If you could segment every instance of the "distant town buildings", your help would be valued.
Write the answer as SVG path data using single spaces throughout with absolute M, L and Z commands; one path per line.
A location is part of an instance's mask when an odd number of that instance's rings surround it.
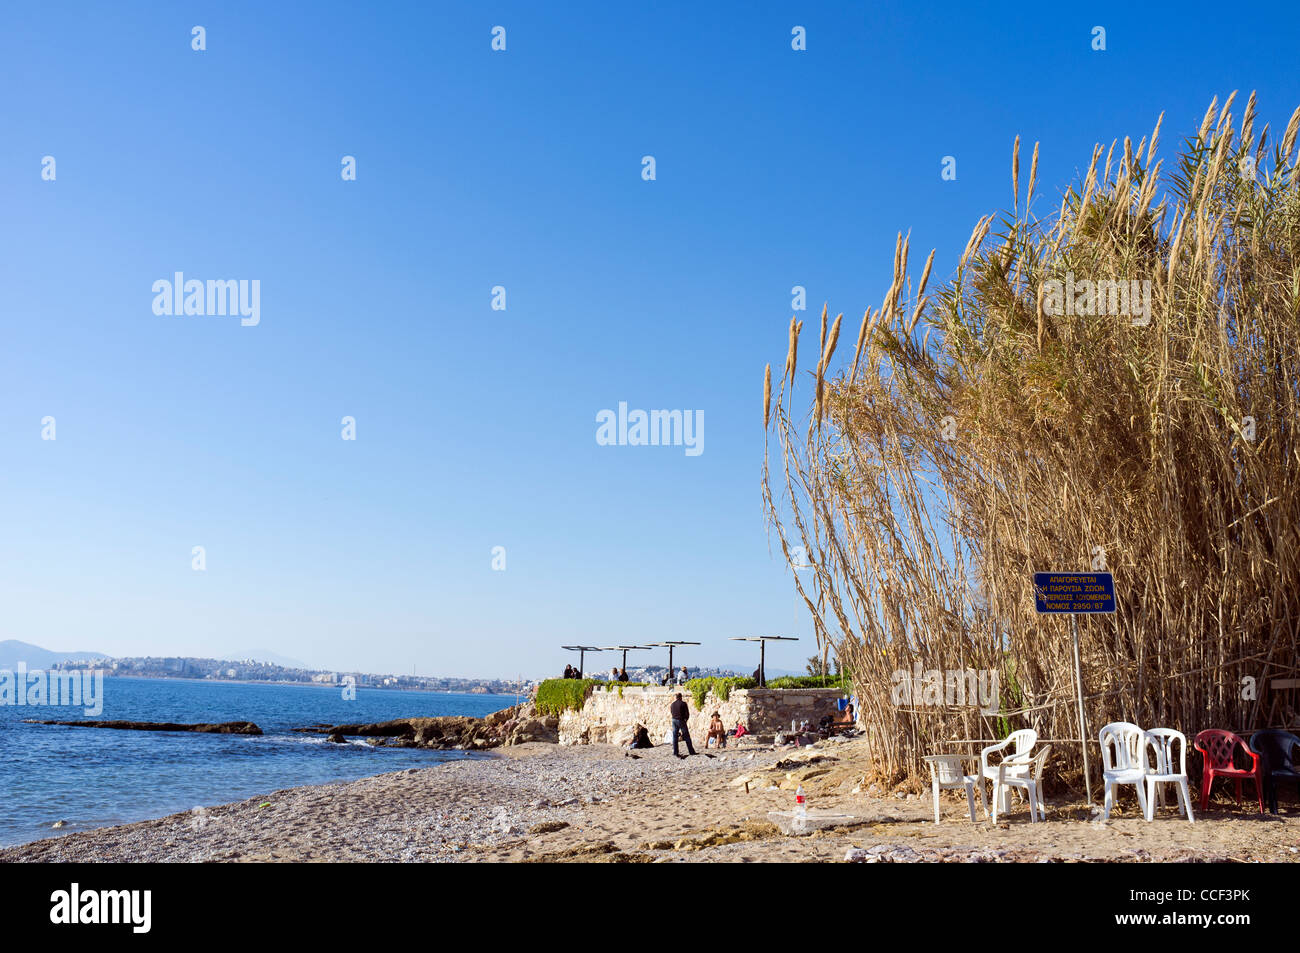
M 356 687 L 477 694 L 532 694 L 539 680 L 484 679 L 324 671 L 292 668 L 253 659 L 234 660 L 187 657 L 128 657 L 101 661 L 94 666 L 104 669 L 107 675 L 150 678 L 171 678 L 282 683 L 334 686 L 344 685 L 349 678 Z M 628 667 L 628 679 L 633 682 L 660 684 L 667 668 L 662 665 Z M 750 673 L 715 667 L 688 667 L 688 678 L 742 676 Z M 585 677 L 608 681 L 609 669 L 593 668 L 590 657 Z M 62 669 L 85 668 L 85 662 L 64 662 L 54 667 Z M 681 666 L 676 666 L 673 675 L 678 676 Z
M 193 679 L 313 684 L 335 686 L 350 677 L 358 687 L 479 694 L 530 694 L 536 688 L 537 680 L 483 679 L 405 675 L 382 675 L 354 672 L 336 672 L 291 668 L 251 659 L 236 660 L 183 657 L 130 657 L 105 660 L 94 665 L 110 676 Z M 81 669 L 88 665 L 84 662 L 64 662 L 56 664 L 55 669 Z
M 666 671 L 666 666 L 658 665 L 632 667 L 630 665 L 627 670 L 629 681 L 659 684 L 663 678 Z M 689 679 L 709 677 L 735 677 L 749 674 L 726 669 L 713 667 L 695 667 L 687 666 L 687 674 Z M 599 680 L 609 680 L 609 669 L 592 670 L 589 664 L 584 676 Z M 680 671 L 680 666 L 676 666 L 673 674 L 676 678 Z

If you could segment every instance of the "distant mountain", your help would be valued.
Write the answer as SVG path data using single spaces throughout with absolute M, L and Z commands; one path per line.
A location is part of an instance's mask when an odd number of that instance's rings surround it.
M 16 640 L 2 640 L 0 644 L 0 669 L 14 670 L 21 661 L 29 670 L 38 669 L 46 669 L 59 662 L 108 659 L 108 656 L 102 653 L 85 651 L 79 652 L 60 652 L 47 650 L 38 646 Z

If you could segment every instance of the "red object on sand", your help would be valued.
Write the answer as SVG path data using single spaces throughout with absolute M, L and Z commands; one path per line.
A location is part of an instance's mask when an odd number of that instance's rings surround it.
M 1211 785 L 1215 777 L 1231 778 L 1234 782 L 1237 805 L 1241 805 L 1241 788 L 1243 779 L 1252 779 L 1255 783 L 1260 813 L 1265 813 L 1263 799 L 1263 773 L 1259 756 L 1241 738 L 1231 731 L 1216 729 L 1209 729 L 1199 732 L 1194 741 L 1194 748 L 1202 754 L 1204 763 L 1201 787 L 1201 811 L 1207 810 Z M 1233 755 L 1238 745 L 1251 760 L 1251 767 L 1247 769 L 1234 767 Z

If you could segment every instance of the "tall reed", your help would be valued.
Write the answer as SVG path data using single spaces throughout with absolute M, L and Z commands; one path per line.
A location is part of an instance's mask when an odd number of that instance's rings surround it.
M 871 743 L 882 769 L 897 774 L 919 773 L 921 756 L 1033 726 L 1042 738 L 1079 739 L 1068 622 L 1035 614 L 1033 572 L 1106 568 L 1115 573 L 1118 612 L 1080 621 L 1088 735 L 1109 720 L 1179 728 L 1190 737 L 1205 727 L 1244 729 L 1297 721 L 1292 701 L 1267 689 L 1271 678 L 1298 674 L 1300 599 L 1300 210 L 1296 149 L 1299 108 L 1279 141 L 1255 126 L 1255 96 L 1235 119 L 1232 94 L 1220 109 L 1215 101 L 1166 169 L 1156 155 L 1160 122 L 1149 139 L 1094 148 L 1086 173 L 1044 220 L 1030 212 L 1039 164 L 1036 143 L 1024 200 L 1020 197 L 1019 139 L 1012 150 L 1013 208 L 978 221 L 950 280 L 927 295 L 933 252 L 914 286 L 908 274 L 909 241 L 899 235 L 891 284 L 878 311 L 866 310 L 852 357 L 831 368 L 839 318 L 812 371 L 797 368 L 800 322 L 792 319 L 785 370 L 778 383 L 765 375 L 763 493 L 771 528 L 787 560 L 795 544 L 805 548 L 813 573 L 790 573 L 823 642 L 831 643 L 852 674 Z M 1000 717 L 982 715 L 975 709 L 895 703 L 895 672 L 922 668 L 996 670 L 1002 689 Z M 1116 300 L 1064 302 L 1055 289 L 1069 280 L 1136 282 L 1150 292 L 1151 314 L 1116 314 Z M 1058 775 L 1079 782 L 1078 743 L 1059 746 Z M 797 404 L 794 385 L 807 379 L 814 391 Z

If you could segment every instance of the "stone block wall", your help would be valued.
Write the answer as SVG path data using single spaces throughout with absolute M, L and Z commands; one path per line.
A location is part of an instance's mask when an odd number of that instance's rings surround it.
M 607 688 L 596 686 L 580 711 L 566 711 L 560 717 L 559 738 L 560 744 L 606 743 L 625 744 L 630 741 L 633 724 L 646 725 L 651 739 L 656 745 L 663 742 L 671 727 L 669 707 L 679 689 L 655 686 L 641 687 Z M 689 729 L 697 750 L 701 749 L 712 712 L 718 710 L 728 731 L 740 722 L 754 735 L 771 735 L 790 728 L 791 720 L 806 720 L 816 725 L 824 715 L 835 714 L 841 693 L 838 689 L 733 689 L 725 702 L 709 692 L 703 710 L 697 710 L 692 693 L 682 690 L 683 699 L 690 707 Z

